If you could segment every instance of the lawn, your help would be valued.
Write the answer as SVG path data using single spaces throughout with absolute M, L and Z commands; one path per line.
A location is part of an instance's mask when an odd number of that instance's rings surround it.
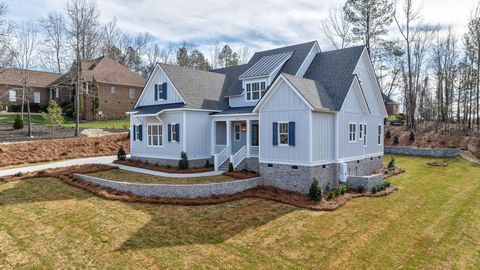
M 158 184 L 197 184 L 212 183 L 225 182 L 235 180 L 234 178 L 228 176 L 220 175 L 215 176 L 176 178 L 155 176 L 139 173 L 116 169 L 89 174 L 89 175 L 105 179 L 113 180 L 121 182 L 139 183 Z
M 14 120 L 16 116 L 15 114 L 0 114 L 0 123 L 6 123 L 13 124 Z M 41 115 L 37 114 L 33 114 L 32 116 L 31 114 L 32 119 L 32 123 L 36 124 L 40 124 L 45 125 L 47 124 L 45 120 Z M 25 124 L 27 123 L 28 119 L 28 117 L 26 113 L 24 115 L 24 120 Z
M 82 121 L 80 124 L 80 127 L 86 129 L 86 128 L 107 129 L 122 129 L 129 126 L 129 122 L 128 118 L 123 120 L 99 121 L 94 121 L 86 122 Z M 16 114 L 0 114 L 0 123 L 4 123 L 13 124 Z M 43 125 L 47 125 L 47 123 L 43 117 L 39 114 L 33 114 L 32 117 L 32 123 L 37 124 Z M 75 127 L 75 122 L 70 119 L 66 119 L 63 126 Z M 25 113 L 24 118 L 25 125 L 27 123 L 28 119 Z
M 27 268 L 55 268 L 140 269 L 150 268 L 255 269 L 262 268 L 277 269 L 306 268 L 331 269 L 480 269 L 480 167 L 457 158 L 444 160 L 450 164 L 444 168 L 430 168 L 425 165 L 429 158 L 397 157 L 397 164 L 406 168 L 408 172 L 390 180 L 401 189 L 388 197 L 354 199 L 335 212 L 315 212 L 260 199 L 248 199 L 216 205 L 195 207 L 130 203 L 104 200 L 53 179 L 32 179 L 0 185 L 0 269 Z

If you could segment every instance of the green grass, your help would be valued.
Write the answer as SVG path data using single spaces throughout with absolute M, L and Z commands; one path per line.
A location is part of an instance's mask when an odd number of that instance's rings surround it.
M 430 159 L 397 156 L 397 165 L 407 168 L 407 172 L 390 180 L 401 189 L 387 197 L 354 199 L 335 212 L 315 212 L 260 199 L 247 199 L 217 205 L 192 207 L 167 205 L 128 203 L 101 199 L 79 189 L 66 185 L 55 179 L 32 179 L 0 185 L 0 269 L 50 269 L 61 268 L 136 269 L 160 268 L 175 269 L 183 268 L 196 269 L 306 269 L 480 269 L 480 167 L 457 158 L 444 160 L 450 164 L 444 168 L 430 168 L 425 165 Z
M 121 182 L 137 183 L 158 184 L 194 184 L 215 183 L 231 181 L 235 180 L 234 178 L 227 176 L 222 175 L 201 177 L 194 177 L 176 178 L 155 176 L 139 173 L 132 172 L 118 169 L 114 169 L 90 174 L 89 175 L 105 179 L 113 180 Z
M 125 127 L 129 128 L 129 122 L 128 118 L 123 120 L 101 121 L 80 122 L 80 128 L 86 128 L 107 129 L 122 129 Z M 0 114 L 0 123 L 4 123 L 13 124 L 14 120 L 16 116 L 15 114 Z M 32 115 L 32 123 L 42 125 L 46 125 L 48 124 L 42 116 L 38 114 L 34 114 L 36 115 Z M 75 122 L 71 120 L 66 119 L 63 126 L 68 126 L 73 127 L 75 126 Z M 27 123 L 28 119 L 25 113 L 24 118 L 25 125 Z

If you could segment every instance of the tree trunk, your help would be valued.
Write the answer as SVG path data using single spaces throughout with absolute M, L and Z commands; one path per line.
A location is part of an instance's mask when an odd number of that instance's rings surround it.
M 28 120 L 28 134 L 27 136 L 31 138 L 32 136 L 33 138 L 32 131 L 32 126 L 31 117 L 30 104 L 29 100 L 27 100 L 27 104 Z

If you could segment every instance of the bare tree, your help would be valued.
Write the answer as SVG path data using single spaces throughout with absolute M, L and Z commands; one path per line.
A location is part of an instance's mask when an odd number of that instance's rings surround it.
M 72 40 L 73 50 L 76 57 L 75 66 L 76 64 L 75 76 L 76 80 L 75 99 L 76 123 L 75 128 L 75 137 L 80 135 L 79 123 L 80 119 L 80 101 L 83 92 L 82 87 L 82 73 L 81 62 L 89 56 L 90 50 L 86 47 L 90 46 L 88 41 L 91 37 L 94 28 L 96 28 L 98 22 L 99 12 L 94 1 L 92 0 L 69 0 L 66 7 L 67 17 L 66 30 Z
M 249 62 L 251 55 L 249 48 L 245 46 L 241 46 L 243 47 L 240 47 L 238 52 L 239 56 L 239 64 L 245 64 Z
M 351 44 L 352 40 L 352 35 L 351 30 L 352 26 L 350 22 L 346 18 L 345 13 L 340 9 L 331 9 L 328 14 L 327 18 L 322 23 L 323 31 L 327 38 L 333 46 L 337 49 L 339 49 L 347 47 Z
M 8 9 L 6 2 L 0 2 L 0 71 L 4 67 L 9 66 L 12 62 L 13 58 L 11 53 L 9 53 L 10 48 L 9 41 L 10 43 L 9 37 L 10 39 L 13 29 L 13 23 L 7 20 L 6 16 Z
M 45 35 L 45 38 L 43 46 L 44 48 L 44 56 L 45 60 L 46 68 L 50 70 L 54 70 L 59 73 L 61 73 L 66 69 L 67 65 L 65 61 L 67 57 L 65 52 L 66 48 L 66 41 L 65 20 L 64 16 L 60 13 L 51 13 L 40 20 L 40 24 L 42 28 Z M 55 68 L 51 68 L 52 63 Z
M 32 138 L 31 122 L 30 99 L 30 89 L 29 70 L 32 66 L 35 60 L 35 57 L 37 53 L 38 36 L 38 32 L 33 23 L 31 22 L 25 22 L 20 25 L 18 30 L 15 36 L 15 46 L 12 50 L 17 66 L 20 69 L 22 89 L 22 114 L 21 116 L 23 120 L 23 110 L 25 102 L 27 102 L 28 122 L 28 136 Z

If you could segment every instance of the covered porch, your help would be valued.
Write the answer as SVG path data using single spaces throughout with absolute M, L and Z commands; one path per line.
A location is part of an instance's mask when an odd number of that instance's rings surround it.
M 251 115 L 228 117 L 224 116 L 212 117 L 211 121 L 212 137 L 212 155 L 214 156 L 215 164 L 215 170 L 217 170 L 224 164 L 232 163 L 234 168 L 237 168 L 238 166 L 245 158 L 258 157 L 259 153 L 259 125 L 258 116 L 251 114 Z

